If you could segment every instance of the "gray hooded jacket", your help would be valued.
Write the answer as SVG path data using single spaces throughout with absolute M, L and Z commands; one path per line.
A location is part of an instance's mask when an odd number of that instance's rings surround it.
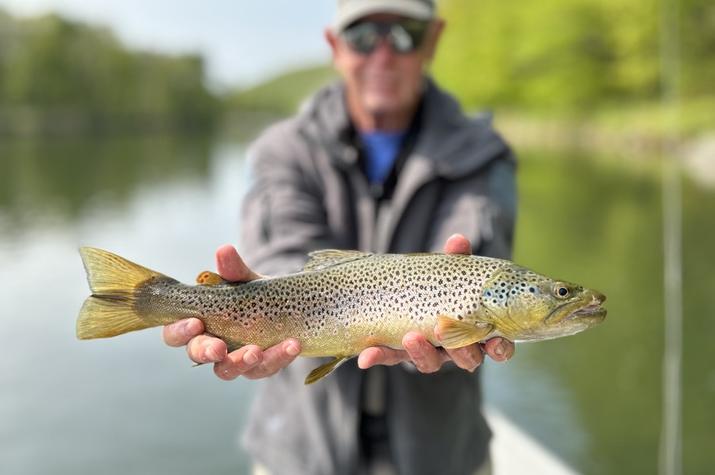
M 449 235 L 460 233 L 470 239 L 475 253 L 502 258 L 510 257 L 516 202 L 513 156 L 504 141 L 492 130 L 489 118 L 467 119 L 455 101 L 426 79 L 421 125 L 415 143 L 401 170 L 390 200 L 375 201 L 359 165 L 358 150 L 349 138 L 350 127 L 342 85 L 337 84 L 321 89 L 299 115 L 272 126 L 259 137 L 249 153 L 253 183 L 243 205 L 241 249 L 251 267 L 262 274 L 277 275 L 300 270 L 309 251 L 324 248 L 358 249 L 363 251 L 400 253 L 424 251 L 440 252 Z M 247 451 L 273 474 L 349 474 L 358 471 L 361 388 L 371 370 L 361 371 L 352 359 L 328 377 L 309 387 L 302 384 L 306 374 L 319 364 L 319 360 L 299 358 L 286 369 L 262 382 L 243 441 Z M 481 396 L 478 376 L 448 365 L 435 374 L 425 375 L 402 365 L 376 368 L 384 374 L 380 391 L 388 435 L 390 457 L 399 474 L 463 474 L 473 472 L 486 459 L 490 432 L 480 411 Z

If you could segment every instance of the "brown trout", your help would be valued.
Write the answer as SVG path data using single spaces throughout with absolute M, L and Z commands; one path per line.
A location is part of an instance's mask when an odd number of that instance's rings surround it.
M 205 271 L 197 278 L 199 285 L 191 286 L 133 263 L 107 251 L 87 247 L 80 249 L 92 295 L 85 300 L 77 321 L 77 336 L 81 339 L 110 337 L 132 331 L 168 324 L 184 318 L 195 317 L 203 321 L 207 332 L 224 340 L 231 351 L 250 343 L 266 348 L 293 336 L 301 342 L 302 356 L 313 357 L 333 356 L 333 360 L 309 373 L 305 384 L 315 382 L 367 347 L 379 345 L 400 349 L 402 337 L 409 331 L 418 330 L 434 345 L 451 349 L 465 346 L 497 336 L 514 341 L 542 340 L 575 334 L 603 321 L 607 312 L 601 305 L 606 298 L 601 293 L 570 283 L 549 278 L 505 260 L 471 255 L 423 254 L 372 254 L 355 251 L 325 250 L 313 252 L 302 272 L 279 277 L 269 277 L 243 283 L 228 283 L 215 273 Z M 435 327 L 444 338 L 439 342 L 435 336 Z

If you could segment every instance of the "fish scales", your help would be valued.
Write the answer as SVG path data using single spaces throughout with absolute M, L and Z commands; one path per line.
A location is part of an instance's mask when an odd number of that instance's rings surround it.
M 205 322 L 207 332 L 222 336 L 233 349 L 249 343 L 267 347 L 291 337 L 301 340 L 304 356 L 330 356 L 348 351 L 356 353 L 365 346 L 380 345 L 401 348 L 401 337 L 410 330 L 422 331 L 431 342 L 438 344 L 433 332 L 438 315 L 451 315 L 463 319 L 478 311 L 479 301 L 474 290 L 480 288 L 489 274 L 500 267 L 497 260 L 483 258 L 484 270 L 469 273 L 469 266 L 475 258 L 470 256 L 459 257 L 443 255 L 377 255 L 320 270 L 261 280 L 235 285 L 209 286 L 188 286 L 171 279 L 155 282 L 144 290 L 148 295 L 137 302 L 136 311 L 147 315 L 162 312 L 199 318 Z
M 435 254 L 378 254 L 330 250 L 314 252 L 302 272 L 243 283 L 229 283 L 209 272 L 202 273 L 198 279 L 201 285 L 190 286 L 101 250 L 83 247 L 82 252 L 92 293 L 81 310 L 77 325 L 78 338 L 107 337 L 138 329 L 167 324 L 182 318 L 195 317 L 203 321 L 207 332 L 223 339 L 231 350 L 251 343 L 266 348 L 292 337 L 301 341 L 301 356 L 334 356 L 335 360 L 311 373 L 307 382 L 317 380 L 366 347 L 378 345 L 400 348 L 403 336 L 410 331 L 419 331 L 433 344 L 455 349 L 496 336 L 503 336 L 514 341 L 547 339 L 574 334 L 602 321 L 607 311 L 600 306 L 606 297 L 593 290 L 544 276 L 506 260 L 478 256 Z

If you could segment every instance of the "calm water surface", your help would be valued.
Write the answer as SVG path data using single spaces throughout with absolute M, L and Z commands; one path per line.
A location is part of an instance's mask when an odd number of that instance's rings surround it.
M 250 463 L 238 447 L 239 434 L 257 383 L 245 381 L 221 382 L 206 367 L 191 368 L 183 350 L 164 347 L 157 328 L 111 340 L 80 342 L 74 339 L 74 320 L 87 291 L 77 246 L 90 245 L 106 248 L 189 283 L 200 270 L 213 267 L 213 250 L 220 244 L 236 241 L 239 203 L 247 182 L 243 143 L 147 138 L 139 140 L 24 142 L 2 143 L 0 153 L 0 290 L 3 353 L 0 366 L 0 472 L 11 474 L 80 473 L 246 473 Z M 522 152 L 519 185 L 521 203 L 514 260 L 543 272 L 596 287 L 608 295 L 609 318 L 603 326 L 572 338 L 521 346 L 510 363 L 485 365 L 486 399 L 574 467 L 585 473 L 654 474 L 657 468 L 661 407 L 661 368 L 663 329 L 660 184 L 656 166 L 623 164 L 609 158 Z M 711 473 L 715 460 L 715 271 L 715 190 L 697 187 L 686 179 L 684 190 L 684 267 L 683 454 L 686 473 Z

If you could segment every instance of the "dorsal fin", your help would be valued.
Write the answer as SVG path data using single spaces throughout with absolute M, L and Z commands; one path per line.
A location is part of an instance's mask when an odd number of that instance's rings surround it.
M 197 276 L 196 281 L 199 285 L 212 286 L 219 285 L 229 283 L 219 275 L 213 272 L 209 271 L 203 271 Z
M 313 271 L 325 269 L 337 265 L 361 259 L 371 256 L 373 254 L 352 250 L 345 250 L 327 249 L 325 250 L 320 250 L 309 253 L 310 260 L 305 265 L 303 268 L 304 271 Z

